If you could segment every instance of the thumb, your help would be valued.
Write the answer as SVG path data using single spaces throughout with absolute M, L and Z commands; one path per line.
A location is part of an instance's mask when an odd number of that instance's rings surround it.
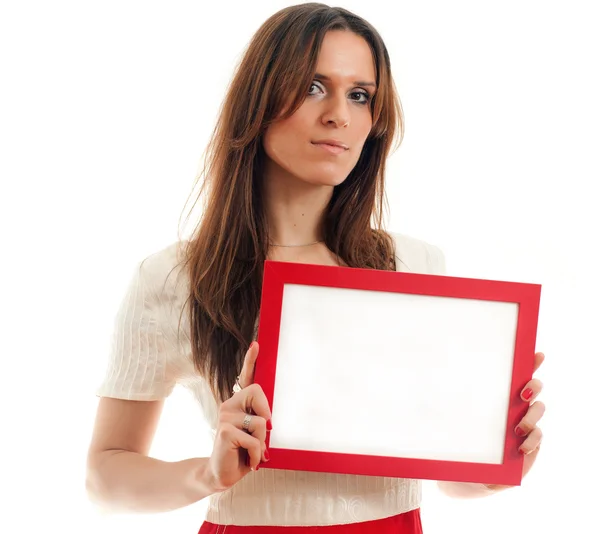
M 259 350 L 259 345 L 255 340 L 250 346 L 245 356 L 243 365 L 239 380 L 240 386 L 243 388 L 247 387 L 254 382 L 254 374 L 255 364 L 258 356 Z

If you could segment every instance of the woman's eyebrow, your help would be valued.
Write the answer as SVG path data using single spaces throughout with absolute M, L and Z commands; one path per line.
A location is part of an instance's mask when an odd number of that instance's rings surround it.
M 371 86 L 376 87 L 376 86 L 375 82 L 365 81 L 354 81 L 353 84 L 356 85 L 367 86 Z M 319 80 L 330 81 L 331 81 L 331 78 L 323 74 L 317 73 L 315 73 L 314 78 Z

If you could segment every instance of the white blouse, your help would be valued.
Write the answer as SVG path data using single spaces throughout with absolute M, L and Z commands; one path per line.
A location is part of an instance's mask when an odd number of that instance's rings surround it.
M 197 400 L 211 428 L 216 431 L 218 406 L 204 378 L 196 372 L 192 361 L 186 300 L 188 296 L 189 283 L 181 264 L 181 242 L 178 241 L 142 260 L 136 267 L 115 319 L 111 348 L 106 374 L 96 392 L 96 396 L 135 400 L 157 400 L 167 398 L 177 384 L 189 389 Z M 211 496 L 206 519 L 213 523 L 227 525 L 268 525 L 307 526 L 344 524 L 380 519 L 409 511 L 421 506 L 421 480 L 320 473 L 262 468 L 249 474 L 228 490 Z M 423 241 L 398 233 L 391 233 L 396 243 L 397 271 L 431 274 L 445 274 L 445 258 L 440 249 Z

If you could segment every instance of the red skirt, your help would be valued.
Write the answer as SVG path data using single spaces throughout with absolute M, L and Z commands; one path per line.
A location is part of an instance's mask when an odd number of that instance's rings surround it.
M 340 525 L 324 526 L 247 526 L 219 525 L 207 522 L 203 523 L 198 534 L 274 534 L 278 533 L 295 534 L 305 534 L 309 532 L 321 532 L 325 534 L 414 534 L 422 534 L 422 528 L 419 508 L 399 515 L 383 519 L 371 521 Z

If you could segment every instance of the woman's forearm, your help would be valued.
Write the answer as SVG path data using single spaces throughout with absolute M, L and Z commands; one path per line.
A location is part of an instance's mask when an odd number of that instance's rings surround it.
M 445 494 L 454 498 L 476 498 L 488 496 L 496 493 L 502 489 L 499 487 L 477 483 L 456 482 L 444 481 L 438 481 L 438 488 Z
M 111 513 L 155 513 L 169 511 L 190 505 L 214 493 L 213 487 L 208 471 L 208 458 L 193 458 L 175 462 L 167 462 L 128 451 L 106 451 L 88 464 L 86 487 L 90 500 L 105 511 Z

